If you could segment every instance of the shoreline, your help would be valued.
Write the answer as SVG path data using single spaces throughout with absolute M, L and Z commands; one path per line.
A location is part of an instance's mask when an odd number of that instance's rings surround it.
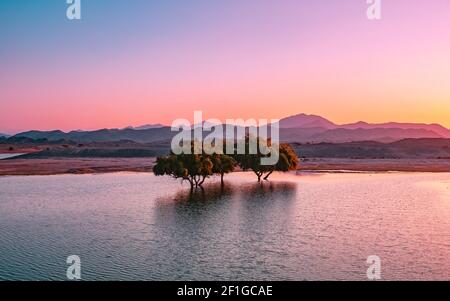
M 122 172 L 151 172 L 155 162 L 154 156 L 147 158 L 70 158 L 10 159 L 0 160 L 0 176 L 22 176 L 45 175 L 80 174 L 96 174 Z M 450 160 L 438 159 L 347 159 L 325 158 L 304 159 L 300 164 L 299 172 L 324 173 L 373 172 L 424 172 L 437 173 L 450 172 Z

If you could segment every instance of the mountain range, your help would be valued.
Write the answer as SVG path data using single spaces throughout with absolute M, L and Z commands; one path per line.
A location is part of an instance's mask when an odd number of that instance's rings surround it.
M 160 124 L 147 124 L 145 125 L 144 125 L 136 127 L 130 126 L 125 128 L 125 129 L 142 130 L 152 129 L 165 127 L 164 125 Z
M 323 117 L 315 115 L 297 114 L 280 120 L 280 139 L 284 142 L 313 143 L 329 142 L 330 143 L 341 143 L 363 141 L 372 141 L 388 143 L 410 138 L 450 138 L 450 130 L 438 124 L 406 123 L 401 123 L 393 122 L 377 124 L 372 124 L 360 121 L 356 123 L 338 125 Z M 59 130 L 51 131 L 30 131 L 17 134 L 9 139 L 25 138 L 38 139 L 46 139 L 50 141 L 59 140 L 70 140 L 78 142 L 102 142 L 128 140 L 143 143 L 149 143 L 163 141 L 171 139 L 176 133 L 171 131 L 170 127 L 158 124 L 156 125 L 146 125 L 138 127 L 130 127 L 123 129 L 104 129 L 93 131 L 78 131 L 64 132 Z

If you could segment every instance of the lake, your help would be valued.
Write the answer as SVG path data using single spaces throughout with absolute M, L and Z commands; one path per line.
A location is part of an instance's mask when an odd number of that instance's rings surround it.
M 0 160 L 16 157 L 24 154 L 20 153 L 0 153 Z
M 82 280 L 366 280 L 367 257 L 374 254 L 381 258 L 382 280 L 450 280 L 450 174 L 400 173 L 275 174 L 270 183 L 255 184 L 255 176 L 249 173 L 236 173 L 226 176 L 226 186 L 222 189 L 216 178 L 201 191 L 191 196 L 187 185 L 166 177 L 156 177 L 151 174 L 117 173 L 113 174 L 0 177 L 0 280 L 66 280 L 66 258 L 70 255 L 80 255 Z

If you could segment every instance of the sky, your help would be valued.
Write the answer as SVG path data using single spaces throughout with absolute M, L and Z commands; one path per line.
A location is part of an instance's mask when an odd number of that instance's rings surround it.
M 61 129 L 65 131 L 83 129 L 117 128 L 153 123 L 171 124 L 174 119 L 182 118 L 193 119 L 194 110 L 203 110 L 203 117 L 224 120 L 230 118 L 280 118 L 300 113 L 317 114 L 339 123 L 388 121 L 438 123 L 450 128 L 450 0 L 382 0 L 381 21 L 368 21 L 366 0 L 135 0 L 81 0 L 81 20 L 67 20 L 65 0 L 1 0 L 0 5 L 0 132 L 13 133 L 34 129 L 41 130 Z

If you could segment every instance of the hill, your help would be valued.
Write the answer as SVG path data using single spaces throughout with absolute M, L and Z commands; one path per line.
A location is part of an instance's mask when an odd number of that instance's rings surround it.
M 364 122 L 359 122 L 351 124 L 338 125 L 320 116 L 315 115 L 298 114 L 280 120 L 280 140 L 284 142 L 315 143 L 325 142 L 332 143 L 341 143 L 363 141 L 368 140 L 387 143 L 405 139 L 436 138 L 450 138 L 450 130 L 438 124 L 404 123 L 395 123 L 371 124 Z M 45 139 L 52 141 L 64 139 L 74 141 L 79 143 L 102 142 L 128 140 L 140 143 L 150 143 L 170 140 L 176 133 L 171 131 L 170 127 L 158 125 L 149 125 L 135 128 L 115 129 L 104 129 L 93 131 L 74 131 L 66 133 L 59 130 L 51 131 L 31 131 L 20 133 L 13 137 L 18 138 Z
M 305 158 L 341 158 L 364 159 L 450 159 L 450 139 L 405 139 L 400 141 L 389 143 L 383 143 L 371 141 L 367 141 L 344 143 L 337 144 L 331 143 L 306 144 L 294 143 L 293 146 L 298 155 Z
M 58 130 L 54 131 L 31 131 L 18 134 L 13 137 L 25 137 L 35 139 L 47 139 L 50 141 L 64 139 L 83 143 L 94 142 L 102 142 L 126 140 L 130 140 L 135 142 L 144 143 L 154 142 L 164 140 L 171 139 L 175 133 L 171 132 L 171 127 L 164 127 L 160 128 L 154 128 L 142 130 L 128 129 L 103 129 L 95 131 L 74 131 L 67 133 Z

